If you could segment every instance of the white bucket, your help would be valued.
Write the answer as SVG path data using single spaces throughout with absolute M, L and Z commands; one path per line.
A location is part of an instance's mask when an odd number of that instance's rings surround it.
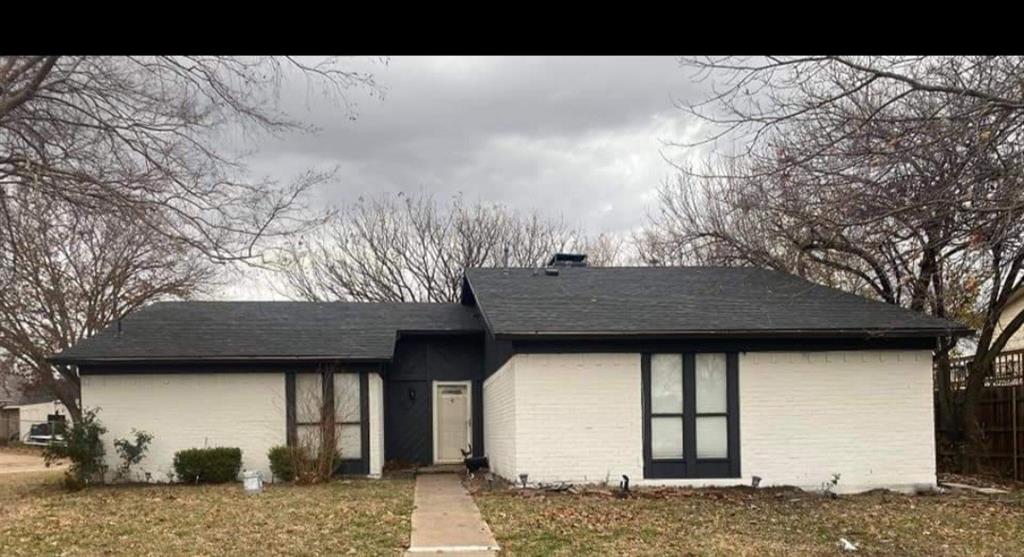
M 258 493 L 262 491 L 262 479 L 260 473 L 257 471 L 248 471 L 242 471 L 244 489 L 248 493 Z

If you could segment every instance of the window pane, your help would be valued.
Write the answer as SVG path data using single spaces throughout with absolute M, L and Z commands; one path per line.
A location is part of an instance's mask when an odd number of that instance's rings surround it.
M 359 375 L 355 373 L 343 373 L 337 372 L 334 377 L 335 419 L 339 422 L 360 422 L 360 388 Z
M 298 441 L 298 446 L 304 449 L 310 454 L 318 454 L 321 446 L 321 433 L 319 425 L 297 425 L 296 430 Z
M 342 459 L 357 459 L 361 458 L 361 425 L 336 425 L 336 440 L 339 453 Z
M 651 453 L 653 459 L 664 459 L 683 458 L 683 425 L 682 418 L 673 417 L 651 418 Z
M 727 413 L 726 375 L 726 355 L 719 353 L 698 353 L 695 360 L 696 404 L 696 413 Z
M 652 354 L 651 359 L 651 403 L 652 413 L 683 413 L 683 393 L 682 354 Z
M 696 417 L 696 452 L 698 458 L 728 458 L 727 417 Z
M 321 419 L 322 397 L 321 376 L 319 373 L 298 373 L 296 376 L 296 420 L 299 422 L 319 422 Z

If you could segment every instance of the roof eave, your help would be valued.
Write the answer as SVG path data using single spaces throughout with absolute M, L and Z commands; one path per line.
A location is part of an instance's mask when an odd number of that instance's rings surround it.
M 203 363 L 265 363 L 307 361 L 337 361 L 349 363 L 387 363 L 391 361 L 391 357 L 360 357 L 356 358 L 336 355 L 298 356 L 273 355 L 271 356 L 234 356 L 212 357 L 182 356 L 171 356 L 153 357 L 149 356 L 131 357 L 67 357 L 55 356 L 46 359 L 49 363 L 61 365 L 101 365 L 134 364 Z
M 463 275 L 463 287 L 463 297 L 467 288 L 472 296 L 473 305 L 477 308 L 483 322 L 485 331 L 492 338 L 497 338 L 496 331 L 489 319 L 486 311 L 469 278 L 469 271 L 472 269 L 467 269 Z
M 935 338 L 949 336 L 962 337 L 974 334 L 973 330 L 966 328 L 952 328 L 950 329 L 887 329 L 883 330 L 843 329 L 824 330 L 820 329 L 804 330 L 725 330 L 683 331 L 502 331 L 494 333 L 495 338 L 502 340 L 572 339 L 584 337 L 595 339 L 636 339 L 641 340 L 664 339 L 750 338 L 860 338 L 864 339 L 881 338 Z

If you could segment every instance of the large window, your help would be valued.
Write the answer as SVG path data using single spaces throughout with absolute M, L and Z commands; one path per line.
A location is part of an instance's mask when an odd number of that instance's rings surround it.
M 289 405 L 294 416 L 293 429 L 289 433 L 289 443 L 303 447 L 312 452 L 319 452 L 326 441 L 329 445 L 333 441 L 334 449 L 341 459 L 341 472 L 359 472 L 365 463 L 364 453 L 365 437 L 363 430 L 366 424 L 366 411 L 364 399 L 366 395 L 365 374 L 330 370 L 289 374 L 289 381 L 293 381 L 294 387 L 290 388 Z
M 733 353 L 656 353 L 643 355 L 644 440 L 645 478 L 714 478 L 739 476 L 737 355 Z

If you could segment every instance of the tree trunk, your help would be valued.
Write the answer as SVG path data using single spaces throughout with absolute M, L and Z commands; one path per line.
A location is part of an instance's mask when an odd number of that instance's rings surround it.
M 961 468 L 964 473 L 974 473 L 978 471 L 980 456 L 984 447 L 985 441 L 982 429 L 978 420 L 976 411 L 985 382 L 990 370 L 990 366 L 985 366 L 977 361 L 971 362 L 966 387 L 963 394 L 963 401 L 961 409 L 961 423 L 964 436 L 964 449 L 961 461 Z
M 61 393 L 59 399 L 67 410 L 71 419 L 74 423 L 78 423 L 82 417 L 82 411 L 79 405 L 79 401 L 74 398 L 70 398 Z
M 80 404 L 80 383 L 77 375 L 71 367 L 59 366 L 56 370 L 46 361 L 38 364 L 36 372 L 38 376 L 54 377 L 51 381 L 47 382 L 48 388 L 52 393 L 64 406 L 73 422 L 78 423 L 82 416 L 82 410 Z
M 936 393 L 938 413 L 938 423 L 939 429 L 942 433 L 936 440 L 940 446 L 947 446 L 953 449 L 957 466 L 961 465 L 961 457 L 962 427 L 956 411 L 955 390 L 951 380 L 951 366 L 949 353 L 951 348 L 950 343 L 944 340 L 940 343 L 935 355 L 936 361 Z

